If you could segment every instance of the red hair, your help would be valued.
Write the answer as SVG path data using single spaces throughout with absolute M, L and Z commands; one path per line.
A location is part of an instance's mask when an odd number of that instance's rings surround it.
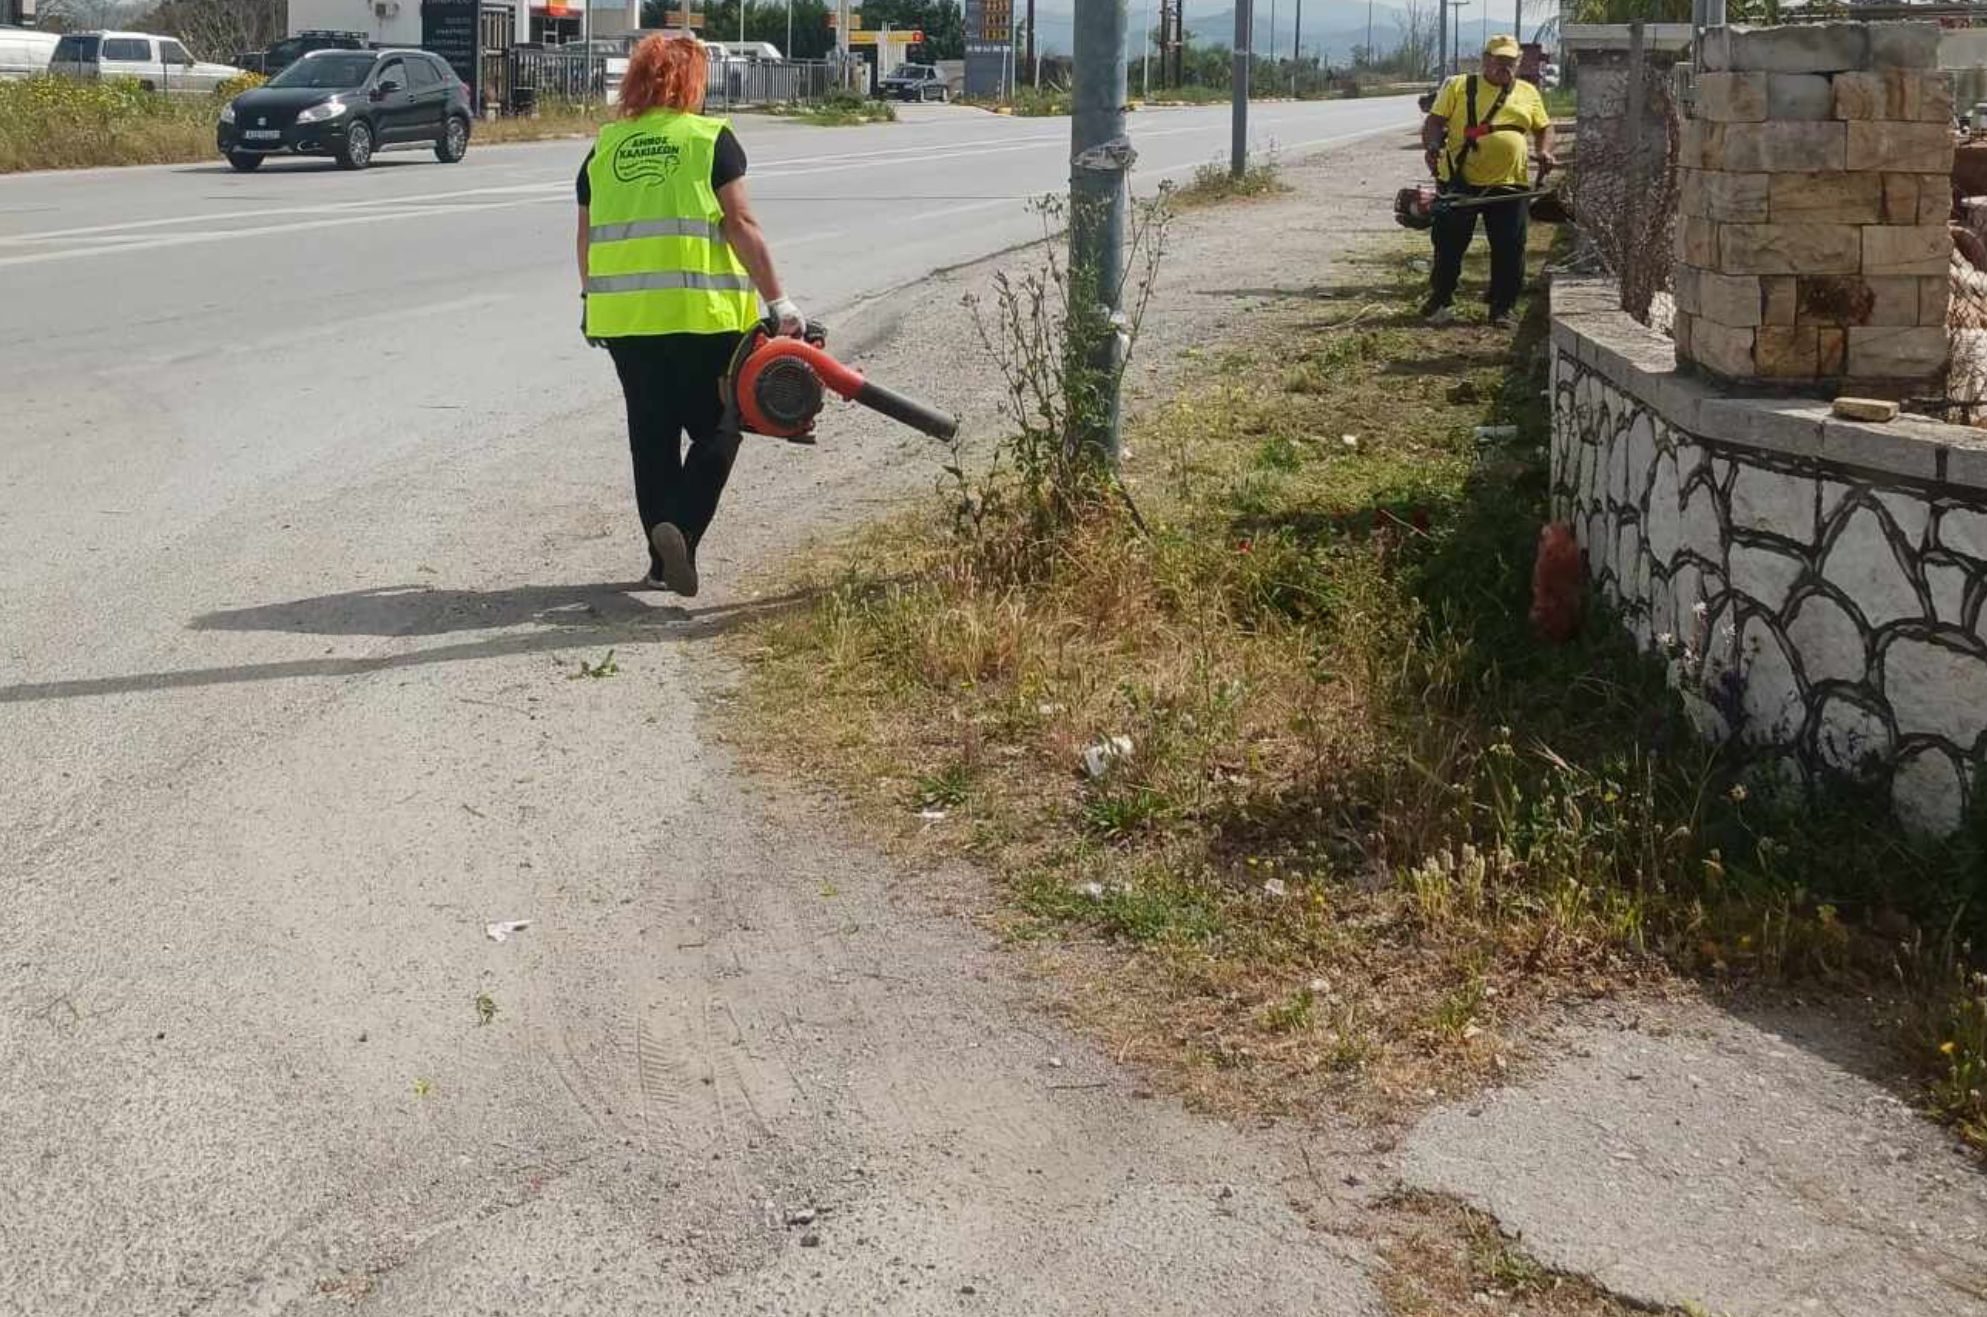
M 620 114 L 631 119 L 658 109 L 695 113 L 703 105 L 708 77 L 708 47 L 693 37 L 676 37 L 654 34 L 639 42 L 632 53 L 620 89 Z

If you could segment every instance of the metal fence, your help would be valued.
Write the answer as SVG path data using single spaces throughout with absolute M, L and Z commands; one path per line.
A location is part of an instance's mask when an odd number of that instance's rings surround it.
M 505 114 L 529 114 L 543 104 L 604 101 L 617 93 L 619 72 L 626 62 L 616 57 L 611 74 L 607 55 L 521 48 L 510 51 L 501 103 Z M 760 62 L 711 60 L 706 108 L 724 110 L 756 105 L 819 101 L 842 84 L 833 65 L 824 61 Z

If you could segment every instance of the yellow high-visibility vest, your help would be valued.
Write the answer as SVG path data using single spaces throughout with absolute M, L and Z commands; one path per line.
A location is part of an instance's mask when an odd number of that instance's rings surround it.
M 674 333 L 742 333 L 759 319 L 759 302 L 750 277 L 721 233 L 722 210 L 710 182 L 716 142 L 727 121 L 689 113 L 654 111 L 634 120 L 617 121 L 602 127 L 588 173 L 590 188 L 586 321 L 589 336 L 607 338 Z

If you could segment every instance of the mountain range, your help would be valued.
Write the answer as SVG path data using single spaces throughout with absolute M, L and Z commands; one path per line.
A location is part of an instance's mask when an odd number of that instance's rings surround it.
M 1349 61 L 1356 46 L 1367 44 L 1370 18 L 1371 44 L 1383 52 L 1397 46 L 1407 26 L 1407 14 L 1400 6 L 1356 0 L 1303 0 L 1301 53 L 1331 62 Z M 1256 1 L 1254 8 L 1254 49 L 1260 54 L 1278 53 L 1287 57 L 1300 37 L 1296 25 L 1298 0 Z M 1463 48 L 1472 48 L 1490 33 L 1511 31 L 1519 0 L 1486 0 L 1481 0 L 1460 11 L 1459 30 Z M 1189 1 L 1185 23 L 1193 44 L 1233 48 L 1235 13 L 1233 6 L 1195 5 Z M 1072 0 L 1037 0 L 1038 43 L 1046 54 L 1069 54 L 1073 43 Z M 1127 54 L 1136 59 L 1145 49 L 1147 31 L 1158 22 L 1158 0 L 1129 0 Z M 1525 7 L 1535 27 L 1550 7 L 1532 0 Z M 1020 22 L 1026 0 L 1015 0 L 1015 21 Z

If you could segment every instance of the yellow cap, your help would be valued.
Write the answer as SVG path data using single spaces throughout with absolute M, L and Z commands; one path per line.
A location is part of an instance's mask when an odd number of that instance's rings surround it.
M 1491 37 L 1484 48 L 1484 56 L 1522 58 L 1522 49 L 1513 36 L 1500 34 Z

